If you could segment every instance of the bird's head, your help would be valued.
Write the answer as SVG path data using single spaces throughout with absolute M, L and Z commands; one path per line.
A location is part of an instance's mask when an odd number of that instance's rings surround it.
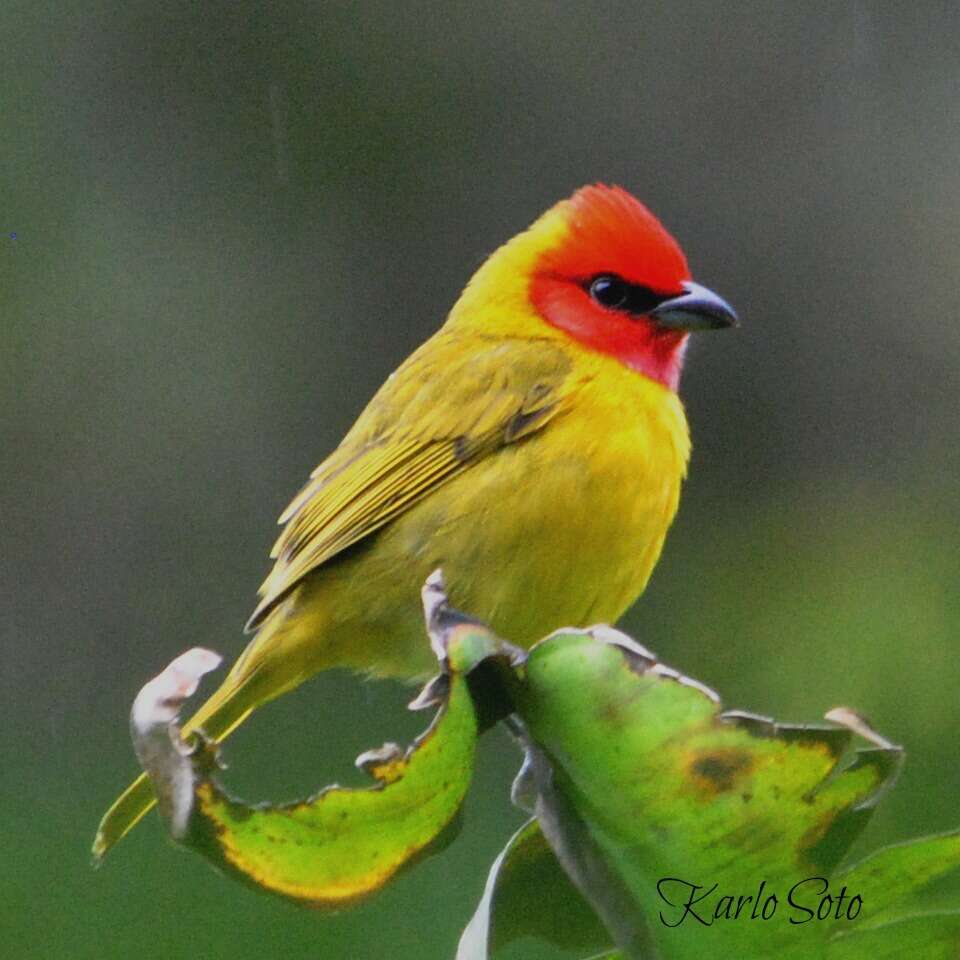
M 531 319 L 543 330 L 564 334 L 588 349 L 614 357 L 629 368 L 676 390 L 689 331 L 729 327 L 736 323 L 736 314 L 722 298 L 692 281 L 685 256 L 675 240 L 648 209 L 623 188 L 598 185 L 585 186 L 546 212 L 527 230 L 496 251 L 478 271 L 455 310 L 507 335 L 522 321 L 528 334 Z

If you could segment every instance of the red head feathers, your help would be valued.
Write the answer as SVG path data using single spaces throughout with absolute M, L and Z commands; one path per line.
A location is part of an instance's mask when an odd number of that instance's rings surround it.
M 565 204 L 569 235 L 564 244 L 544 257 L 544 265 L 562 275 L 574 275 L 579 272 L 588 278 L 601 273 L 617 274 L 629 282 L 646 286 L 661 293 L 675 295 L 682 293 L 681 283 L 691 277 L 685 256 L 675 240 L 651 212 L 627 191 L 617 186 L 609 187 L 597 184 L 580 188 Z
M 697 328 L 730 325 L 734 319 L 731 309 L 721 299 L 691 282 L 686 259 L 678 244 L 648 209 L 624 189 L 599 185 L 586 186 L 558 206 L 568 228 L 558 243 L 542 253 L 534 269 L 529 294 L 533 305 L 545 320 L 589 348 L 612 356 L 626 365 L 674 390 L 677 386 L 688 330 Z

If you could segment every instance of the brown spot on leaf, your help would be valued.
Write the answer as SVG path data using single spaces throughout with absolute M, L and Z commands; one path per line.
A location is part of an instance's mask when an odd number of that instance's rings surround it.
M 715 795 L 729 791 L 740 776 L 749 771 L 752 765 L 751 757 L 747 752 L 737 749 L 708 750 L 695 756 L 689 767 L 689 772 L 697 787 L 706 794 Z

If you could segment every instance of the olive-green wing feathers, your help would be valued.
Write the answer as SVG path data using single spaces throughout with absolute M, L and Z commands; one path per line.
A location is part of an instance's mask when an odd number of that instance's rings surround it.
M 277 563 L 260 589 L 261 600 L 247 626 L 256 629 L 273 607 L 311 571 L 391 521 L 438 486 L 498 450 L 535 432 L 564 409 L 574 386 L 569 358 L 550 342 L 455 337 L 441 332 L 421 347 L 388 379 L 337 449 L 313 473 L 309 481 L 279 519 L 285 526 L 270 555 Z

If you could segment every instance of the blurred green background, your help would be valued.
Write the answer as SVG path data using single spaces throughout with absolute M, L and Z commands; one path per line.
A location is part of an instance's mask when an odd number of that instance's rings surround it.
M 0 188 L 0 360 L 2 663 L 0 955 L 12 957 L 450 958 L 494 855 L 521 818 L 506 799 L 518 756 L 504 735 L 488 736 L 460 841 L 360 908 L 332 917 L 295 908 L 231 884 L 166 841 L 154 816 L 93 873 L 87 855 L 99 815 L 136 769 L 125 723 L 135 691 L 180 651 L 199 642 L 235 656 L 275 532 L 272 521 L 313 466 L 334 445 L 378 384 L 435 327 L 481 258 L 562 196 L 589 180 L 621 183 L 646 201 L 683 243 L 695 274 L 738 307 L 742 329 L 693 342 L 683 386 L 696 446 L 681 513 L 649 591 L 624 623 L 667 661 L 719 689 L 727 705 L 812 722 L 838 703 L 857 707 L 910 752 L 905 773 L 860 847 L 960 824 L 958 509 L 960 358 L 960 7 L 953 3 L 323 3 L 59 3 L 7 0 L 0 15 Z M 361 782 L 350 763 L 360 750 L 417 733 L 424 718 L 403 711 L 410 690 L 328 674 L 265 710 L 228 745 L 229 782 L 249 798 L 287 798 L 330 781 Z M 532 946 L 517 957 L 558 957 Z

